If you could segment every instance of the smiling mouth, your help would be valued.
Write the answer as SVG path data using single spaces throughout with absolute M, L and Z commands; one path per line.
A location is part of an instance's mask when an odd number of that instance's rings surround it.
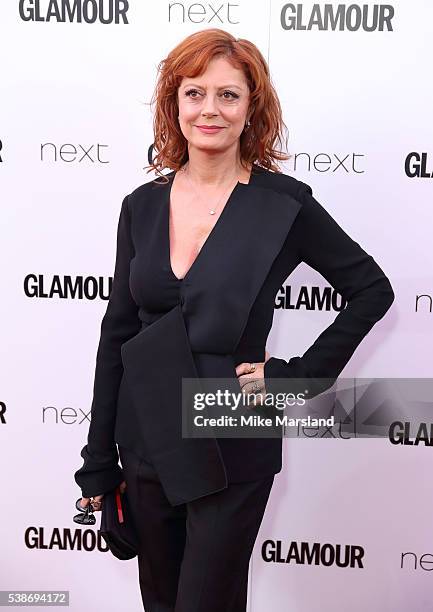
M 223 129 L 223 127 L 217 126 L 198 126 L 198 125 L 194 127 L 196 127 L 202 131 L 205 132 L 216 132 Z

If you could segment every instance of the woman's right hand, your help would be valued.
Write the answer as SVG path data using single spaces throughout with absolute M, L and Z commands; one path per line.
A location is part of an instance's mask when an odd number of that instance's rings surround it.
M 100 511 L 102 508 L 102 501 L 105 494 L 101 494 L 90 498 L 82 497 L 79 503 L 80 507 L 84 510 L 88 505 L 90 503 L 92 507 L 93 511 Z M 119 485 L 121 493 L 124 493 L 126 486 L 126 481 L 121 481 L 123 482 Z

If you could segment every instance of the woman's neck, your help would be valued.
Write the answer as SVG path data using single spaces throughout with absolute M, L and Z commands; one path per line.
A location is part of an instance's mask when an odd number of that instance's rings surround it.
M 226 184 L 230 178 L 237 179 L 241 182 L 248 183 L 250 176 L 252 164 L 248 164 L 247 169 L 244 168 L 239 160 L 234 160 L 229 158 L 216 160 L 206 160 L 201 156 L 191 156 L 186 164 L 186 169 L 191 179 L 197 185 L 210 186 L 216 187 Z

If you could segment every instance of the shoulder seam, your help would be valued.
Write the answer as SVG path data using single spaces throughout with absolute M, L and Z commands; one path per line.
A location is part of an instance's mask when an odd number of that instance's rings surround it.
M 299 181 L 300 183 L 297 195 L 297 199 L 298 199 L 303 202 L 306 194 L 312 195 L 312 190 L 311 186 L 301 181 Z

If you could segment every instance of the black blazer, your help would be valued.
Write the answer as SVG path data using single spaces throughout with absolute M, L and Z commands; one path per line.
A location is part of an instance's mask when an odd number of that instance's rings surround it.
M 110 298 L 102 322 L 96 365 L 90 427 L 87 442 L 81 452 L 84 463 L 74 476 L 85 497 L 105 493 L 123 480 L 122 468 L 118 464 L 116 442 L 152 460 L 170 503 L 177 505 L 225 488 L 228 483 L 251 480 L 279 472 L 282 466 L 281 438 L 181 438 L 181 377 L 236 377 L 235 368 L 240 362 L 264 362 L 266 341 L 272 325 L 276 292 L 300 262 L 305 262 L 320 273 L 347 301 L 347 306 L 321 334 L 302 357 L 296 356 L 287 361 L 272 357 L 265 364 L 265 379 L 304 378 L 326 378 L 332 385 L 365 335 L 390 307 L 395 297 L 389 280 L 377 263 L 350 237 L 315 199 L 310 186 L 288 175 L 272 172 L 254 165 L 249 184 L 237 183 L 205 244 L 180 285 L 175 301 L 162 312 L 155 307 L 159 293 L 155 274 L 160 264 L 169 275 L 168 206 L 174 172 L 168 173 L 168 184 L 150 181 L 138 187 L 123 200 L 118 224 L 116 261 Z

